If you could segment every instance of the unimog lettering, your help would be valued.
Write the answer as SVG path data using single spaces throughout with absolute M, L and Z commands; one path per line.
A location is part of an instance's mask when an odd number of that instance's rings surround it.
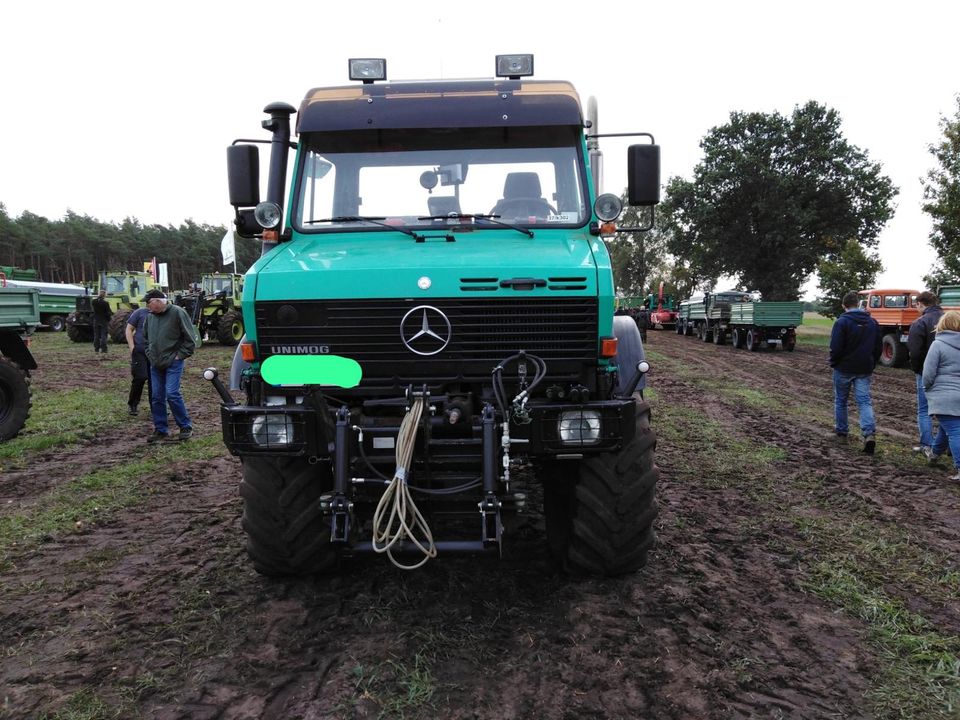
M 247 332 L 231 366 L 230 386 L 245 393 L 238 404 L 212 367 L 205 372 L 220 395 L 224 442 L 244 462 L 240 488 L 248 553 L 256 569 L 271 576 L 332 571 L 358 553 L 383 553 L 400 568 L 415 569 L 440 554 L 507 552 L 512 523 L 531 498 L 542 499 L 548 545 L 563 570 L 576 573 L 619 575 L 642 567 L 654 542 L 657 478 L 649 407 L 642 396 L 647 365 L 635 322 L 613 315 L 615 287 L 604 236 L 614 232 L 644 232 L 653 226 L 615 228 L 624 200 L 600 190 L 601 156 L 595 103 L 584 113 L 577 92 L 570 83 L 532 80 L 533 57 L 497 56 L 497 77 L 485 80 L 386 81 L 384 59 L 351 59 L 350 76 L 361 84 L 309 90 L 299 108 L 280 102 L 266 106 L 263 127 L 272 132 L 266 198 L 261 201 L 258 146 L 239 139 L 227 149 L 230 200 L 238 236 L 260 240 L 262 255 L 246 274 L 242 303 Z M 659 148 L 647 133 L 614 133 L 642 138 L 628 148 L 627 203 L 648 208 L 659 202 Z M 311 384 L 283 384 L 272 373 L 272 355 L 327 354 L 360 373 L 357 382 L 334 378 L 336 363 L 311 365 Z M 292 187 L 284 188 L 292 156 Z

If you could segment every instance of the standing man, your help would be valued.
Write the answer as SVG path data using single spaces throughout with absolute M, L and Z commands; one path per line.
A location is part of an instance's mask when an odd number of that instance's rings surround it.
M 907 343 L 911 368 L 916 376 L 917 418 L 919 433 L 919 445 L 912 448 L 914 452 L 923 453 L 931 462 L 934 457 L 932 449 L 934 442 L 932 417 L 928 413 L 928 405 L 922 377 L 924 362 L 936 335 L 935 328 L 943 314 L 938 297 L 930 291 L 925 291 L 918 294 L 916 301 L 921 314 L 910 326 Z
M 649 301 L 645 301 L 639 309 L 635 318 L 641 337 L 643 343 L 647 343 L 647 331 L 650 326 L 650 318 Z
M 192 424 L 181 393 L 181 382 L 185 359 L 193 354 L 198 344 L 195 328 L 185 310 L 178 306 L 169 304 L 162 291 L 154 289 L 144 295 L 149 313 L 144 325 L 144 335 L 147 357 L 150 365 L 151 407 L 154 430 L 146 441 L 152 443 L 169 438 L 167 404 L 180 430 L 179 440 L 188 440 L 192 434 Z
M 882 351 L 882 341 L 878 323 L 865 311 L 858 308 L 858 295 L 851 291 L 842 298 L 844 311 L 833 325 L 830 343 L 829 363 L 833 370 L 835 402 L 835 435 L 846 438 L 848 434 L 848 402 L 851 386 L 858 406 L 859 422 L 864 442 L 863 453 L 873 454 L 876 446 L 875 435 L 876 427 L 870 392 L 871 377 Z
M 104 356 L 107 352 L 108 330 L 109 323 L 112 313 L 109 304 L 105 299 L 106 292 L 105 289 L 100 289 L 97 297 L 92 300 L 93 320 L 94 344 L 95 353 L 102 353 Z
M 147 358 L 144 337 L 144 325 L 149 313 L 146 307 L 139 307 L 128 317 L 125 329 L 126 340 L 131 352 L 131 373 L 132 377 L 128 400 L 128 411 L 130 416 L 136 416 L 138 412 L 138 405 L 142 397 L 143 387 L 147 383 L 148 391 L 148 404 L 152 395 L 150 381 L 150 366 Z

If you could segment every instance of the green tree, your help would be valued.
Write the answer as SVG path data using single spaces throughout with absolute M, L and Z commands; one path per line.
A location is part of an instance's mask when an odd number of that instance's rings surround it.
M 929 238 L 930 245 L 936 250 L 939 259 L 931 273 L 931 279 L 938 280 L 960 278 L 960 93 L 956 97 L 957 109 L 954 118 L 941 117 L 940 125 L 944 136 L 938 143 L 929 145 L 929 151 L 936 159 L 938 166 L 927 173 L 924 185 L 924 199 L 923 210 L 931 216 L 933 225 Z
M 841 300 L 847 292 L 870 288 L 874 285 L 877 274 L 884 269 L 881 261 L 876 253 L 869 253 L 854 239 L 850 239 L 843 246 L 840 252 L 822 260 L 818 266 L 819 287 L 823 294 L 817 298 L 821 313 L 832 318 L 838 317 L 843 311 Z
M 853 238 L 866 247 L 875 247 L 878 234 L 892 214 L 896 189 L 878 165 L 870 162 L 866 152 L 847 142 L 840 132 L 840 118 L 837 112 L 811 100 L 787 117 L 777 113 L 732 113 L 728 124 L 711 129 L 701 143 L 705 155 L 695 169 L 693 181 L 672 177 L 667 187 L 665 209 L 673 227 L 670 252 L 685 261 L 693 275 L 708 283 L 722 275 L 733 276 L 741 286 L 760 291 L 767 300 L 792 300 L 798 298 L 800 288 L 824 257 L 836 256 L 843 248 L 842 238 Z

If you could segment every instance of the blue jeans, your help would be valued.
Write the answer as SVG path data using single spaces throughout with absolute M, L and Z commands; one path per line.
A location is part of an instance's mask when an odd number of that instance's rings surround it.
M 155 430 L 166 434 L 169 430 L 166 406 L 169 404 L 170 409 L 177 425 L 182 429 L 192 428 L 192 424 L 183 399 L 180 386 L 185 364 L 183 360 L 174 360 L 168 368 L 160 369 L 150 366 L 151 400 L 151 412 Z
M 922 378 L 922 375 L 916 375 L 917 401 L 917 421 L 920 435 L 919 444 L 924 447 L 932 447 L 934 442 L 933 431 L 933 419 L 928 413 L 928 405 Z
M 960 471 L 960 416 L 942 415 L 936 415 L 940 425 L 940 430 L 935 439 L 932 446 L 934 454 L 940 455 L 945 454 L 948 444 L 952 455 L 955 467 Z
M 854 395 L 858 408 L 860 429 L 864 438 L 875 435 L 875 420 L 870 393 L 871 375 L 855 375 L 843 373 L 834 368 L 833 375 L 835 402 L 835 431 L 839 434 L 848 434 L 848 402 L 851 386 L 853 387 Z

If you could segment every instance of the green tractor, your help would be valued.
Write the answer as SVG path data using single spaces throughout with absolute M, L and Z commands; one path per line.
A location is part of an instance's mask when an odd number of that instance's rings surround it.
M 243 275 L 224 273 L 203 274 L 200 284 L 195 285 L 194 291 L 175 295 L 174 301 L 188 312 L 202 340 L 215 337 L 219 343 L 225 345 L 236 346 L 244 335 L 244 327 L 240 305 L 243 287 Z
M 106 299 L 113 313 L 108 328 L 109 337 L 115 343 L 125 343 L 125 325 L 130 314 L 143 304 L 143 295 L 151 289 L 162 289 L 150 273 L 139 271 L 100 271 L 98 284 L 91 295 L 84 295 L 76 299 L 76 310 L 67 317 L 67 333 L 73 342 L 90 342 L 93 338 L 93 321 L 92 298 L 103 288 L 106 292 Z

